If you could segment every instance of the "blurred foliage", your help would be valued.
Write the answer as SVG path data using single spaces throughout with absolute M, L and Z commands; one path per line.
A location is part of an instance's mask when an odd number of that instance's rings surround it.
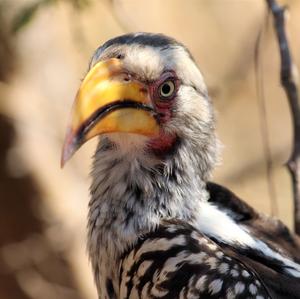
M 38 1 L 31 3 L 20 10 L 15 17 L 12 22 L 12 28 L 11 28 L 13 33 L 17 33 L 18 32 L 31 22 L 39 10 L 47 6 L 56 4 L 59 2 L 69 2 L 75 9 L 80 10 L 86 7 L 90 2 L 90 0 L 38 0 Z
M 7 81 L 14 68 L 16 60 L 15 56 L 14 58 L 15 50 L 14 43 L 7 25 L 6 16 L 6 12 L 4 8 L 6 4 L 5 2 L 0 2 L 0 82 L 3 81 Z M 0 104 L 0 108 L 1 110 L 1 106 Z

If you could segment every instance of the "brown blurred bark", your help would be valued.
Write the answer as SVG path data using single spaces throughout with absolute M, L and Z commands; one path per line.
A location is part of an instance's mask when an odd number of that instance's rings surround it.
M 55 248 L 48 239 L 45 234 L 47 227 L 46 223 L 39 217 L 39 210 L 42 200 L 42 195 L 39 191 L 33 178 L 29 173 L 25 173 L 19 176 L 12 175 L 7 167 L 7 159 L 10 150 L 14 147 L 15 133 L 12 121 L 0 114 L 0 202 L 1 206 L 0 213 L 0 298 L 19 299 L 82 299 L 77 290 L 76 283 L 73 278 L 72 270 L 65 257 L 63 251 Z
M 300 118 L 299 95 L 296 80 L 294 75 L 295 67 L 291 55 L 287 38 L 285 31 L 285 8 L 277 4 L 276 0 L 266 0 L 269 8 L 272 13 L 274 20 L 274 26 L 280 50 L 281 66 L 281 83 L 286 93 L 290 107 L 294 132 L 293 145 L 292 153 L 287 163 L 287 166 L 290 172 L 293 186 L 294 204 L 294 226 L 296 234 L 300 234 Z

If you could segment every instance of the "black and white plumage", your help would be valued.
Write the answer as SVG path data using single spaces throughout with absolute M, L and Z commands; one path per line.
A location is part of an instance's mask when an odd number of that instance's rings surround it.
M 113 298 L 183 298 L 187 299 L 202 298 L 300 298 L 300 245 L 298 239 L 280 222 L 259 214 L 225 188 L 208 182 L 218 157 L 218 142 L 215 132 L 215 123 L 213 109 L 201 74 L 188 50 L 173 39 L 159 34 L 140 33 L 126 35 L 110 40 L 98 49 L 91 60 L 89 72 L 78 93 L 73 110 L 72 125 L 67 136 L 63 154 L 63 162 L 69 158 L 85 141 L 96 135 L 101 135 L 94 159 L 88 221 L 88 248 L 100 299 Z

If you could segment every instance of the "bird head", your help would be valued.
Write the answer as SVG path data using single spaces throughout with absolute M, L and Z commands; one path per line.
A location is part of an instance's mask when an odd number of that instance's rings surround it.
M 214 117 L 212 107 L 202 75 L 187 48 L 175 40 L 162 34 L 140 33 L 122 35 L 108 41 L 97 49 L 91 60 L 88 72 L 82 83 L 76 96 L 71 116 L 71 122 L 66 137 L 62 155 L 62 165 L 69 159 L 80 146 L 93 137 L 99 135 L 105 135 L 117 145 L 125 141 L 130 144 L 156 156 L 165 156 L 173 151 L 180 144 L 190 145 L 190 150 L 201 153 L 201 157 L 212 161 L 207 164 L 214 164 L 216 153 L 216 140 L 214 130 Z

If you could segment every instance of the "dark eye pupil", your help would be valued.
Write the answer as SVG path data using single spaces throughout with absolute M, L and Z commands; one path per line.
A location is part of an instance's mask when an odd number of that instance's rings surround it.
M 169 93 L 171 90 L 171 88 L 169 84 L 165 84 L 161 87 L 163 88 L 161 89 L 163 94 L 169 94 Z

